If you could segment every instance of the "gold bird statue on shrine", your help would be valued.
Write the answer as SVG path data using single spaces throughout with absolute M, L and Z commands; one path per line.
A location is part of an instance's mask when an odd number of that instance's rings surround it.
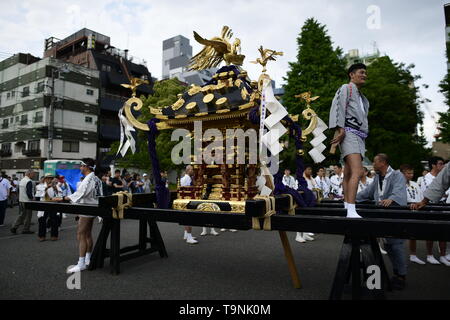
M 237 37 L 233 43 L 230 42 L 233 35 L 232 31 L 228 26 L 224 26 L 220 37 L 214 37 L 209 40 L 203 38 L 198 33 L 194 31 L 194 37 L 197 42 L 204 45 L 204 49 L 191 59 L 191 63 L 189 66 L 189 70 L 202 70 L 219 66 L 222 61 L 225 61 L 227 65 L 234 65 L 241 66 L 246 56 L 240 54 L 241 42 Z

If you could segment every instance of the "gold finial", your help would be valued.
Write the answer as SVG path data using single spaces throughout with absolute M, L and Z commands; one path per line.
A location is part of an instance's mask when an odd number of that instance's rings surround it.
M 300 99 L 305 100 L 306 104 L 307 104 L 307 108 L 311 108 L 310 106 L 311 102 L 313 102 L 320 98 L 319 96 L 313 97 L 311 97 L 311 92 L 306 92 L 299 95 L 296 95 L 295 97 Z
M 262 72 L 264 73 L 267 71 L 266 67 L 268 62 L 271 61 L 276 61 L 276 56 L 282 56 L 285 54 L 282 52 L 278 52 L 274 50 L 268 49 L 264 49 L 262 45 L 259 49 L 260 55 L 261 53 L 261 58 L 257 58 L 256 62 L 255 60 L 250 62 L 254 64 L 259 64 L 264 67 Z
M 220 37 L 213 37 L 212 39 L 208 40 L 202 37 L 196 32 L 194 30 L 194 36 L 195 40 L 204 46 L 203 50 L 191 59 L 191 63 L 188 70 L 201 70 L 216 67 L 224 60 L 228 65 L 232 64 L 242 66 L 245 56 L 240 54 L 240 47 L 241 41 L 237 37 L 233 43 L 230 42 L 233 35 L 232 31 L 228 26 L 224 26 Z
M 136 93 L 137 87 L 138 87 L 143 84 L 149 84 L 149 81 L 138 78 L 131 78 L 130 80 L 130 84 L 121 84 L 122 87 L 129 88 L 132 92 L 132 96 L 133 98 L 136 97 Z
M 317 128 L 318 122 L 318 117 L 314 110 L 312 109 L 310 104 L 320 98 L 318 97 L 320 96 L 310 97 L 312 96 L 311 92 L 306 92 L 299 95 L 294 96 L 305 101 L 307 105 L 307 109 L 304 110 L 302 114 L 303 116 L 306 120 L 311 120 L 311 121 L 308 127 L 302 131 L 302 141 L 306 141 L 308 135 L 309 135 Z

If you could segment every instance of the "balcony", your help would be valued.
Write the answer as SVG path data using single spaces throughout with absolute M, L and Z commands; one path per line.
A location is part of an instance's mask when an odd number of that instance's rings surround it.
M 28 124 L 28 120 L 21 120 L 20 123 L 20 125 L 27 125 Z
M 10 157 L 12 155 L 12 151 L 10 150 L 6 150 L 0 149 L 0 157 Z
M 9 127 L 8 124 L 2 124 L 2 129 L 7 129 Z
M 33 157 L 40 157 L 41 155 L 41 150 L 34 149 L 28 150 L 29 149 L 25 149 L 21 151 L 24 156 Z

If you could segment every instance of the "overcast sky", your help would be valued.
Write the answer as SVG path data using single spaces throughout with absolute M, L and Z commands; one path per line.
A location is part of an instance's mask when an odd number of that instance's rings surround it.
M 193 29 L 208 38 L 218 35 L 223 25 L 229 25 L 242 42 L 242 51 L 247 57 L 244 67 L 253 79 L 257 78 L 261 68 L 248 62 L 258 57 L 257 48 L 261 45 L 268 48 L 284 51 L 285 55 L 276 62 L 269 65 L 269 74 L 281 85 L 288 69 L 288 62 L 295 60 L 297 49 L 296 39 L 305 20 L 313 16 L 321 23 L 326 24 L 334 45 L 343 48 L 345 53 L 351 49 L 359 49 L 360 53 L 372 53 L 375 41 L 380 51 L 392 57 L 395 61 L 416 64 L 415 73 L 423 77 L 416 85 L 428 84 L 430 89 L 421 89 L 422 95 L 433 101 L 428 105 L 433 115 L 446 109 L 443 96 L 438 92 L 438 85 L 447 72 L 445 53 L 445 20 L 443 6 L 448 1 L 436 0 L 314 0 L 229 0 L 225 1 L 197 0 L 184 1 L 178 0 L 155 1 L 151 0 L 130 1 L 92 0 L 87 1 L 63 0 L 44 0 L 12 1 L 0 0 L 2 28 L 0 35 L 0 58 L 19 52 L 29 53 L 39 56 L 43 54 L 44 39 L 53 36 L 61 39 L 85 27 L 111 37 L 111 44 L 122 49 L 128 48 L 131 55 L 144 59 L 153 76 L 160 78 L 162 66 L 162 41 L 179 34 L 189 37 L 195 53 L 202 47 L 194 42 L 192 34 Z M 436 127 L 430 115 L 426 113 L 425 127 L 427 139 L 432 142 Z M 368 28 L 367 21 L 372 21 L 374 11 L 367 10 L 374 5 L 380 9 L 380 28 Z

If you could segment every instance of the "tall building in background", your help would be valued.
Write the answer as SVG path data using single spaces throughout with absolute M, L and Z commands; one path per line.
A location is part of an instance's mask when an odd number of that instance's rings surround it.
M 178 78 L 179 80 L 188 84 L 193 84 L 201 86 L 206 84 L 210 80 L 217 69 L 212 69 L 196 71 L 189 71 L 188 67 L 193 54 L 192 46 L 190 44 L 190 40 L 183 36 L 179 35 L 163 41 L 162 79 Z
M 102 167 L 108 167 L 115 157 L 107 154 L 111 151 L 111 144 L 120 139 L 120 130 L 118 112 L 125 101 L 132 95 L 129 90 L 120 85 L 129 83 L 128 76 L 149 80 L 149 85 L 143 85 L 138 88 L 138 95 L 151 95 L 154 80 L 146 66 L 146 62 L 128 54 L 128 50 L 122 50 L 112 46 L 110 38 L 97 32 L 85 28 L 61 40 L 51 37 L 45 40 L 44 57 L 51 57 L 64 62 L 69 62 L 90 69 L 99 71 L 99 98 L 97 102 L 99 110 L 99 120 L 97 124 L 98 136 L 97 157 Z
M 100 84 L 98 71 L 72 64 L 63 62 L 49 57 L 41 59 L 28 54 L 20 53 L 0 62 L 0 121 L 2 128 L 0 132 L 0 169 L 8 175 L 25 173 L 28 168 L 43 169 L 43 162 L 47 159 L 80 159 L 84 157 L 95 157 L 97 152 L 97 125 L 99 113 L 98 103 Z
M 359 50 L 357 49 L 353 49 L 349 50 L 347 54 L 346 53 L 345 58 L 347 61 L 347 68 L 354 64 L 359 63 L 364 63 L 365 65 L 369 65 L 372 63 L 381 56 L 380 52 L 376 46 L 376 44 L 374 44 L 374 52 L 370 54 L 360 55 Z

